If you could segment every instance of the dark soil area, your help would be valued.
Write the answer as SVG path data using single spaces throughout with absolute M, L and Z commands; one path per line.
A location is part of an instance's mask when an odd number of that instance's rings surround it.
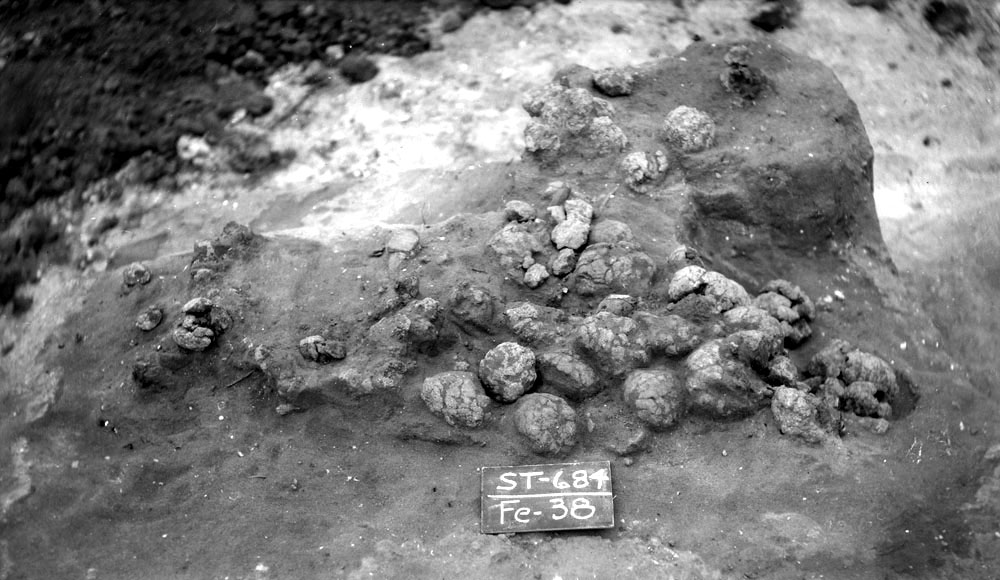
M 267 98 L 258 94 L 268 75 L 286 63 L 322 60 L 334 66 L 350 54 L 388 53 L 408 56 L 430 49 L 431 39 L 425 28 L 434 13 L 456 2 L 277 2 L 185 1 L 129 3 L 91 2 L 81 10 L 77 3 L 51 1 L 0 3 L 0 20 L 4 21 L 2 89 L 9 113 L 3 119 L 0 176 L 5 194 L 0 216 L 3 223 L 39 199 L 79 189 L 96 178 L 116 170 L 133 157 L 145 155 L 141 177 L 149 182 L 172 174 L 177 136 L 184 134 L 216 134 L 232 113 L 243 107 L 250 115 L 268 112 Z
M 269 74 L 287 63 L 315 61 L 325 67 L 337 67 L 349 82 L 365 82 L 378 72 L 366 55 L 380 53 L 408 56 L 431 49 L 433 34 L 427 24 L 448 11 L 443 28 L 458 27 L 478 6 L 471 0 L 320 2 L 171 0 L 167 2 L 68 2 L 57 0 L 0 1 L 0 101 L 5 109 L 0 121 L 0 280 L 0 306 L 13 301 L 17 285 L 30 278 L 40 248 L 53 237 L 40 222 L 29 225 L 27 233 L 7 233 L 17 216 L 43 200 L 59 198 L 77 206 L 86 187 L 97 179 L 114 174 L 135 158 L 131 180 L 170 187 L 178 167 L 177 140 L 182 135 L 197 135 L 218 143 L 229 118 L 242 108 L 250 117 L 268 113 L 272 100 L 261 92 Z M 241 173 L 259 170 L 280 158 L 272 155 L 233 168 Z M 96 198 L 113 198 L 121 192 L 111 188 L 93 193 Z

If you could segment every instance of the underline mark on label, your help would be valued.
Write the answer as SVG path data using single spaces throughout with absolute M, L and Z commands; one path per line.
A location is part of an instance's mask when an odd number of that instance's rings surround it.
M 507 495 L 503 494 L 497 495 L 488 495 L 486 496 L 492 499 L 532 498 L 549 497 L 587 496 L 610 496 L 611 492 L 565 492 L 561 493 L 526 494 L 513 494 Z

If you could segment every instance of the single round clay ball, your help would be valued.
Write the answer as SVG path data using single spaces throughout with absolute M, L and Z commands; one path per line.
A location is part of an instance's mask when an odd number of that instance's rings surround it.
M 488 392 L 499 401 L 506 403 L 514 402 L 524 394 L 534 383 L 536 378 L 535 361 L 535 356 L 532 350 L 513 342 L 506 342 L 498 345 L 486 353 L 479 366 L 479 376 Z
M 564 399 L 551 394 L 533 393 L 521 398 L 514 413 L 514 420 L 517 431 L 528 440 L 531 449 L 536 453 L 543 455 L 559 455 L 569 451 L 576 444 L 577 426 L 576 413 Z
M 716 125 L 709 115 L 695 108 L 686 106 L 679 106 L 668 114 L 663 125 L 665 140 L 674 147 L 684 153 L 694 153 L 713 147 L 715 140 Z
M 138 262 L 134 262 L 125 267 L 123 271 L 123 281 L 126 286 L 131 287 L 138 285 L 144 285 L 149 283 L 151 279 L 151 272 L 145 264 Z
M 666 429 L 676 425 L 686 410 L 685 391 L 683 386 L 669 371 L 659 370 L 637 370 L 629 374 L 624 384 L 624 398 L 628 405 L 634 409 L 638 418 L 649 427 L 656 429 Z
M 151 307 L 138 315 L 135 324 L 136 327 L 145 332 L 151 331 L 159 325 L 163 318 L 163 313 L 161 309 L 157 307 Z
M 451 371 L 438 374 L 425 379 L 421 391 L 421 398 L 433 414 L 443 418 L 448 424 L 454 426 L 477 427 L 483 422 L 490 400 L 472 372 Z

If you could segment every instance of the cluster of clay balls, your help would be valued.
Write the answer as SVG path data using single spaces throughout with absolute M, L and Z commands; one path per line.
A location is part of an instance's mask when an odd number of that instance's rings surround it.
M 851 412 L 885 421 L 891 414 L 891 402 L 899 390 L 892 367 L 880 358 L 837 340 L 815 356 L 803 373 L 787 354 L 809 338 L 816 307 L 800 288 L 784 280 L 773 280 L 752 297 L 743 286 L 719 273 L 691 264 L 676 270 L 669 283 L 666 303 L 647 310 L 642 299 L 626 294 L 608 294 L 594 311 L 582 317 L 527 301 L 506 304 L 499 318 L 516 340 L 501 342 L 484 354 L 476 369 L 453 370 L 430 376 L 423 383 L 420 396 L 429 409 L 453 427 L 481 428 L 497 405 L 512 406 L 513 425 L 534 452 L 545 455 L 564 455 L 577 444 L 581 431 L 575 405 L 610 389 L 626 409 L 650 430 L 668 430 L 690 413 L 721 420 L 750 416 L 769 405 L 782 432 L 816 443 L 836 433 L 837 427 L 832 418 L 835 413 Z M 498 301 L 486 288 L 465 285 L 454 290 L 449 302 L 457 306 L 451 312 L 467 323 L 486 326 Z
M 616 109 L 609 100 L 596 96 L 585 88 L 565 86 L 564 82 L 554 82 L 526 93 L 522 106 L 532 118 L 524 132 L 526 151 L 544 161 L 556 158 L 558 154 L 574 149 L 588 158 L 626 151 L 631 141 L 614 119 Z M 666 149 L 680 155 L 695 154 L 713 147 L 716 142 L 716 123 L 709 114 L 689 105 L 679 105 L 669 112 L 662 122 L 660 137 Z M 645 151 L 639 150 L 627 152 L 618 164 L 626 186 L 637 193 L 647 193 L 666 175 L 669 168 L 668 154 L 662 149 Z M 749 49 L 741 45 L 732 48 L 724 57 L 725 67 L 720 79 L 726 90 L 740 97 L 740 102 L 754 100 L 768 82 L 762 72 L 748 64 L 751 57 Z M 591 85 L 601 94 L 612 99 L 631 95 L 638 80 L 638 73 L 628 68 L 608 68 L 592 72 Z
M 220 335 L 233 325 L 232 315 L 224 308 L 217 305 L 207 297 L 196 297 L 185 303 L 181 308 L 181 315 L 171 333 L 172 340 L 184 352 L 198 352 L 203 351 L 213 344 Z M 128 291 L 148 285 L 152 279 L 152 272 L 145 263 L 135 262 L 126 266 L 122 272 L 124 289 Z M 144 332 L 149 332 L 157 328 L 164 318 L 163 308 L 155 304 L 147 307 L 136 317 L 134 326 Z
M 533 118 L 526 127 L 524 133 L 526 151 L 544 160 L 552 160 L 569 149 L 576 148 L 589 158 L 622 151 L 629 141 L 622 129 L 612 120 L 614 109 L 608 100 L 595 96 L 585 88 L 571 88 L 559 83 L 551 83 L 527 93 L 522 102 L 523 109 Z
M 650 286 L 656 269 L 653 260 L 643 252 L 629 226 L 617 220 L 597 219 L 593 205 L 585 199 L 575 196 L 572 188 L 561 182 L 551 182 L 543 195 L 556 202 L 541 212 L 525 201 L 510 200 L 505 207 L 507 223 L 488 241 L 488 248 L 510 275 L 517 277 L 530 289 L 537 289 L 551 279 L 572 284 L 578 294 L 585 295 L 601 295 L 611 293 L 645 294 Z

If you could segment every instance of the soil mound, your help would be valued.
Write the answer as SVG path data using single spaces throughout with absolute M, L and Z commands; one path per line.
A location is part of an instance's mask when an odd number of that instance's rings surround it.
M 929 425 L 940 426 L 939 410 L 922 415 L 911 373 L 877 348 L 907 333 L 851 260 L 859 246 L 879 254 L 883 247 L 871 199 L 871 150 L 855 109 L 829 71 L 774 44 L 698 45 L 678 56 L 625 72 L 572 68 L 526 97 L 525 160 L 510 167 L 511 185 L 488 210 L 434 224 L 378 226 L 330 246 L 293 238 L 266 238 L 234 222 L 187 253 L 124 265 L 102 275 L 39 357 L 60 387 L 45 415 L 28 425 L 13 454 L 42 458 L 27 485 L 20 466 L 4 523 L 14 570 L 32 578 L 99 567 L 111 577 L 133 577 L 138 568 L 225 575 L 252 560 L 260 577 L 275 563 L 299 577 L 431 576 L 442 570 L 480 570 L 484 578 L 517 576 L 527 569 L 608 576 L 620 557 L 640 573 L 720 578 L 719 569 L 748 560 L 798 575 L 834 562 L 851 572 L 870 565 L 883 517 L 905 496 L 922 459 L 951 471 L 952 439 L 943 431 L 932 458 Z M 538 463 L 552 459 L 610 459 L 619 482 L 619 527 L 589 536 L 482 537 L 473 524 L 478 511 L 476 466 Z M 847 306 L 821 295 L 835 272 L 856 291 Z M 222 554 L 205 546 L 217 544 L 220 521 L 240 549 Z M 701 552 L 677 550 L 651 534 L 659 529 Z M 65 561 L 45 558 L 58 542 Z M 48 455 L 75 456 L 67 467 Z M 751 277 L 738 268 L 756 262 Z

